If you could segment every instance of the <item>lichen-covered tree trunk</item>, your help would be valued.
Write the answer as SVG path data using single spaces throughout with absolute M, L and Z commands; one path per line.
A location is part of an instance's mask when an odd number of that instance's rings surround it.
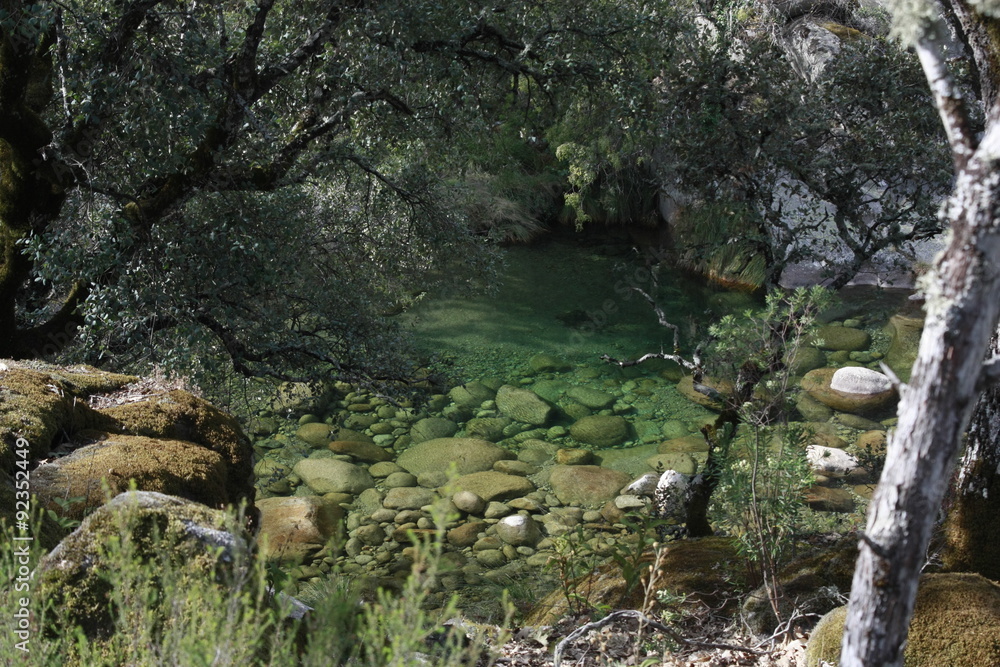
M 947 569 L 965 572 L 975 572 L 993 580 L 1000 580 L 1000 504 L 1000 387 L 991 387 L 981 395 L 976 405 L 968 431 L 966 448 L 947 508 L 943 560 Z M 992 356 L 1000 356 L 1000 337 L 994 333 Z
M 935 18 L 936 6 L 926 5 L 924 15 L 911 17 L 917 50 L 954 154 L 956 182 L 945 213 L 952 230 L 948 246 L 936 261 L 925 287 L 927 300 L 926 322 L 909 385 L 901 388 L 898 425 L 889 442 L 883 474 L 871 503 L 853 582 L 841 660 L 842 667 L 889 667 L 902 665 L 903 651 L 927 548 L 952 471 L 956 453 L 984 383 L 992 373 L 984 372 L 984 362 L 1000 313 L 1000 219 L 1000 109 L 994 100 L 987 100 L 987 126 L 981 140 L 971 128 L 964 103 L 950 75 L 941 45 L 946 35 L 941 21 Z M 996 74 L 991 62 L 977 58 L 981 78 Z M 957 13 L 972 11 L 959 3 L 944 3 Z M 966 21 L 969 30 L 986 28 L 983 22 Z

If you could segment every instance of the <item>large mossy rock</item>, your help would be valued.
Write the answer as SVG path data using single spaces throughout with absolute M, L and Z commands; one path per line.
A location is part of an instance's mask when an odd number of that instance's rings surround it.
M 37 568 L 35 593 L 66 614 L 66 620 L 80 626 L 88 637 L 108 637 L 114 626 L 111 592 L 122 576 L 136 575 L 123 569 L 141 566 L 154 578 L 162 577 L 168 569 L 183 581 L 189 578 L 193 585 L 225 585 L 236 569 L 248 565 L 251 553 L 248 540 L 241 527 L 224 513 L 187 500 L 158 493 L 138 491 L 121 494 L 86 518 L 78 528 L 40 561 Z M 127 544 L 134 554 L 131 565 L 109 555 L 121 543 Z M 169 617 L 170 610 L 163 609 L 164 619 Z
M 22 362 L 0 361 L 0 469 L 13 473 L 14 453 L 17 439 L 22 438 L 28 442 L 31 458 L 40 458 L 48 454 L 57 437 L 81 428 L 98 426 L 101 420 L 89 406 L 86 399 L 93 394 L 114 391 L 138 378 L 130 376 L 104 372 L 84 366 L 66 369 L 38 362 Z
M 104 501 L 104 485 L 113 493 L 127 489 L 132 481 L 142 490 L 160 491 L 215 505 L 245 501 L 252 506 L 254 496 L 251 443 L 234 418 L 186 391 L 165 387 L 131 376 L 105 372 L 85 366 L 60 367 L 40 362 L 1 361 L 0 366 L 0 465 L 4 473 L 0 478 L 7 494 L 14 472 L 14 448 L 20 437 L 28 442 L 32 463 L 45 456 L 57 445 L 61 458 L 50 466 L 42 465 L 33 475 L 33 490 L 47 500 L 50 508 L 65 513 L 53 500 L 57 498 L 71 500 L 69 516 L 78 518 Z M 13 507 L 5 502 L 0 509 L 0 519 L 9 519 Z
M 976 574 L 925 574 L 921 578 L 903 661 L 904 667 L 980 667 L 986 665 L 1000 665 L 1000 585 Z M 839 607 L 823 617 L 812 633 L 807 647 L 806 664 L 812 667 L 818 667 L 823 660 L 835 665 L 840 654 L 846 607 Z
M 232 503 L 242 499 L 253 500 L 253 450 L 249 440 L 234 417 L 186 391 L 177 389 L 142 400 L 98 411 L 110 420 L 109 428 L 101 429 L 132 435 L 187 441 L 199 445 L 219 454 L 228 465 L 227 490 Z
M 228 494 L 228 465 L 221 455 L 204 447 L 187 441 L 83 431 L 82 436 L 92 443 L 75 450 L 70 454 L 39 466 L 31 475 L 33 490 L 47 507 L 65 516 L 78 520 L 104 503 L 108 494 L 115 496 L 126 491 L 134 481 L 138 489 L 182 497 L 215 508 L 239 501 Z

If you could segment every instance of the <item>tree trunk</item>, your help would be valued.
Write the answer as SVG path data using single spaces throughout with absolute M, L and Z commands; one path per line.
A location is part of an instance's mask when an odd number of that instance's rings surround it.
M 1000 387 L 991 387 L 981 395 L 974 411 L 968 432 L 966 450 L 948 504 L 944 535 L 945 539 L 943 558 L 945 567 L 949 570 L 978 573 L 992 580 L 1000 580 L 1000 518 Z M 995 333 L 992 346 L 993 356 L 1000 355 L 1000 338 Z
M 988 106 L 987 129 L 980 142 L 970 127 L 963 101 L 952 80 L 940 45 L 945 34 L 939 22 L 924 20 L 915 48 L 925 70 L 955 158 L 956 183 L 945 213 L 953 231 L 948 246 L 938 258 L 925 286 L 927 301 L 926 322 L 909 386 L 902 388 L 897 429 L 890 438 L 884 470 L 871 504 L 854 576 L 840 664 L 844 667 L 889 667 L 901 665 L 919 577 L 931 535 L 953 468 L 954 459 L 984 380 L 983 362 L 1000 315 L 1000 228 L 996 219 L 1000 198 L 1000 110 L 993 102 Z M 970 11 L 949 2 L 958 11 Z

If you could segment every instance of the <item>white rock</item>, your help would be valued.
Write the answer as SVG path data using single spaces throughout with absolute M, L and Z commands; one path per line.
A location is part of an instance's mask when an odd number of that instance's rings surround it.
M 659 477 L 656 473 L 647 473 L 632 482 L 620 491 L 624 495 L 652 496 L 656 489 Z
M 870 369 L 861 367 L 845 367 L 837 370 L 833 375 L 830 386 L 831 389 L 845 393 L 863 395 L 874 395 L 882 393 L 892 388 L 892 383 L 886 375 Z
M 623 494 L 616 497 L 614 502 L 617 509 L 625 510 L 641 508 L 645 506 L 645 502 L 643 497 L 635 494 Z
M 819 445 L 808 445 L 807 450 L 807 458 L 814 472 L 829 477 L 843 477 L 853 470 L 859 467 L 859 462 L 854 456 L 843 450 Z
M 687 494 L 690 483 L 689 477 L 674 470 L 667 470 L 659 478 L 654 496 L 655 505 L 662 518 L 682 520 L 686 517 Z
M 515 546 L 533 546 L 541 540 L 542 534 L 537 522 L 525 515 L 517 514 L 505 517 L 496 524 L 496 533 L 499 538 L 506 543 Z

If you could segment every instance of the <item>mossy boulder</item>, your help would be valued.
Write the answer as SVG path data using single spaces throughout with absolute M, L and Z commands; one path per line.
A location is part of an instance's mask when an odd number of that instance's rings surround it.
M 231 503 L 244 499 L 253 500 L 253 450 L 249 440 L 234 417 L 220 410 L 207 401 L 182 390 L 174 390 L 135 402 L 99 411 L 110 420 L 109 428 L 101 429 L 125 434 L 185 441 L 199 445 L 219 454 L 226 463 L 228 470 L 226 488 Z
M 113 496 L 128 490 L 133 481 L 139 489 L 177 496 L 217 508 L 237 501 L 228 494 L 228 465 L 221 455 L 206 448 L 187 441 L 101 433 L 84 431 L 80 436 L 90 443 L 75 450 L 70 454 L 39 466 L 32 474 L 32 489 L 48 507 L 70 518 L 79 519 L 105 502 L 108 493 Z M 71 501 L 62 508 L 56 503 L 57 499 Z
M 110 594 L 118 579 L 136 574 L 123 570 L 142 567 L 156 578 L 169 569 L 199 586 L 224 584 L 236 570 L 250 561 L 249 540 L 238 523 L 230 520 L 224 512 L 210 509 L 201 504 L 159 493 L 139 491 L 121 494 L 86 518 L 78 528 L 40 561 L 36 570 L 36 593 L 66 614 L 67 620 L 80 626 L 89 637 L 107 637 L 114 630 L 113 607 Z M 129 563 L 113 556 L 116 545 L 126 543 L 135 555 Z
M 1000 585 L 977 574 L 926 574 L 921 577 L 903 661 L 905 667 L 975 667 L 1000 664 Z M 847 607 L 839 607 L 823 617 L 814 630 L 807 645 L 806 665 L 817 667 L 824 661 L 834 664 L 838 662 Z
M 80 397 L 73 393 L 69 385 L 45 372 L 27 368 L 13 367 L 5 362 L 0 368 L 0 468 L 9 473 L 13 472 L 14 454 L 19 437 L 27 441 L 31 459 L 38 459 L 48 454 L 58 434 L 75 430 L 77 424 L 86 420 L 87 413 L 91 412 L 85 401 L 79 401 Z
M 786 618 L 796 609 L 801 613 L 824 614 L 841 603 L 840 594 L 849 592 L 858 552 L 856 540 L 847 538 L 829 547 L 816 549 L 797 557 L 780 571 L 779 576 L 783 594 L 778 604 Z M 778 623 L 764 587 L 758 587 L 744 600 L 741 610 L 741 617 L 751 630 L 758 634 L 770 633 L 776 628 Z
M 45 457 L 58 444 L 61 454 L 70 454 L 33 472 L 33 489 L 54 507 L 54 498 L 83 500 L 72 503 L 70 515 L 79 519 L 84 509 L 98 506 L 105 498 L 102 484 L 114 492 L 126 490 L 132 480 L 148 490 L 175 494 L 212 505 L 254 500 L 251 444 L 235 419 L 192 394 L 127 375 L 108 373 L 85 366 L 60 367 L 40 362 L 4 362 L 0 362 L 0 468 L 13 475 L 13 448 L 20 437 L 28 442 L 32 461 Z M 10 517 L 11 505 L 0 506 L 0 518 Z

